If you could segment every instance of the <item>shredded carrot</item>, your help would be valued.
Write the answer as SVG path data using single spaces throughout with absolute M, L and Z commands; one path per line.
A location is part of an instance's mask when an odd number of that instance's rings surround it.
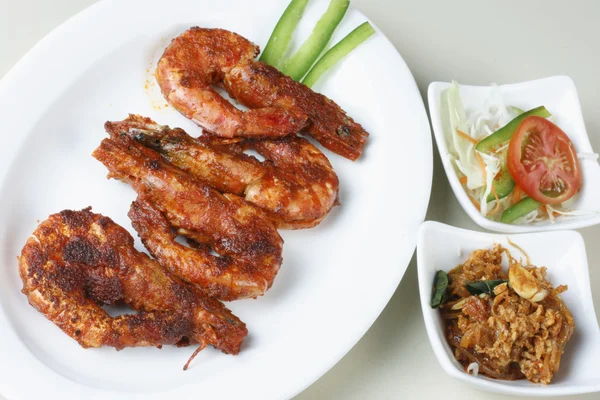
M 478 144 L 478 141 L 470 136 L 464 132 L 458 129 L 456 129 L 457 132 L 459 136 L 460 136 L 474 144 Z
M 515 185 L 515 186 L 512 193 L 511 200 L 513 204 L 516 203 L 521 200 L 523 196 L 523 192 L 521 188 L 519 186 Z
M 529 256 L 525 250 L 521 247 L 512 241 L 507 236 L 507 240 L 509 244 L 517 249 L 525 256 L 526 260 L 526 265 L 524 266 L 528 266 L 531 265 Z
M 545 205 L 541 205 L 543 206 L 540 206 L 540 210 L 544 213 L 548 214 L 550 216 L 551 211 L 550 213 Z M 552 212 L 552 216 L 554 216 L 554 214 L 557 214 L 557 216 L 560 214 Z
M 471 201 L 479 211 L 480 209 L 481 211 L 481 207 L 479 202 L 471 196 L 468 196 Z
M 499 197 L 496 190 L 494 186 L 492 184 L 492 191 L 494 195 L 496 203 L 494 210 L 487 214 L 489 215 L 493 215 L 498 212 L 498 211 L 500 207 L 499 201 Z
M 466 185 L 468 180 L 466 176 L 463 176 L 459 178 L 459 180 L 462 185 Z

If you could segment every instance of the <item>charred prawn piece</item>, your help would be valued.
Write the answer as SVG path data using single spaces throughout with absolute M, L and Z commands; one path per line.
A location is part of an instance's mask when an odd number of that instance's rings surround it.
M 285 75 L 270 65 L 254 60 L 259 53 L 259 47 L 240 35 L 226 30 L 194 27 L 177 36 L 165 50 L 157 65 L 156 74 L 157 81 L 166 100 L 177 110 L 213 135 L 228 138 L 237 137 L 274 138 L 302 132 L 310 135 L 330 151 L 355 161 L 361 154 L 369 134 L 337 105 L 334 101 Z M 242 112 L 215 91 L 214 86 L 223 86 L 230 96 L 250 109 Z
M 132 206 L 129 215 L 144 245 L 160 264 L 176 276 L 212 297 L 228 301 L 261 296 L 270 288 L 281 265 L 283 241 L 273 222 L 261 209 L 233 194 L 223 194 L 182 170 L 165 161 L 157 152 L 143 145 L 126 134 L 120 134 L 104 139 L 93 155 L 109 169 L 109 176 L 126 182 L 138 193 L 138 197 Z M 176 241 L 178 234 L 188 238 L 193 246 L 186 246 Z M 110 122 L 106 126 L 110 132 Z
M 274 221 L 278 228 L 291 229 L 309 228 L 318 225 L 338 202 L 339 180 L 326 156 L 306 139 L 294 135 L 272 140 L 227 139 L 203 136 L 195 139 L 181 129 L 158 125 L 150 119 L 131 114 L 126 120 L 106 123 L 108 134 L 114 139 L 123 134 L 160 154 L 164 161 L 184 171 L 222 193 L 234 194 L 259 207 Z M 254 150 L 266 159 L 262 162 L 250 155 L 244 153 L 245 150 Z
M 198 348 L 185 365 L 185 370 L 195 355 L 208 344 L 229 354 L 237 354 L 247 333 L 246 326 L 221 303 L 173 277 L 154 261 L 134 248 L 134 240 L 128 232 L 109 218 L 92 212 L 88 208 L 80 211 L 67 210 L 52 215 L 39 225 L 27 241 L 19 258 L 19 269 L 23 284 L 23 293 L 28 297 L 29 303 L 84 348 L 107 346 L 120 350 L 126 347 L 171 345 L 184 346 L 198 344 Z M 111 317 L 101 306 L 125 303 L 138 313 Z

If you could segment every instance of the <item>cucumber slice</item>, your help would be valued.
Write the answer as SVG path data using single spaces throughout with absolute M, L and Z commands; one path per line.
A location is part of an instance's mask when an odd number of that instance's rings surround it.
M 259 60 L 277 68 L 283 58 L 287 50 L 295 29 L 301 19 L 308 2 L 308 0 L 292 0 L 280 18 L 271 35 L 261 55 Z
M 283 62 L 279 69 L 283 73 L 289 76 L 296 81 L 300 81 L 321 54 L 331 38 L 336 28 L 344 16 L 349 6 L 349 0 L 331 0 L 327 10 L 315 26 L 310 36 L 293 55 Z
M 319 78 L 323 73 L 372 35 L 376 32 L 367 21 L 356 28 L 333 47 L 322 56 L 309 71 L 301 82 L 310 88 Z
M 522 114 L 525 113 L 525 110 L 519 108 L 514 106 L 508 106 L 508 108 L 512 110 L 517 116 Z
M 494 188 L 495 189 L 499 200 L 509 195 L 513 190 L 515 186 L 515 183 L 507 168 L 506 169 L 506 164 L 503 164 L 497 176 L 492 183 Z M 487 203 L 496 199 L 493 193 L 490 193 L 487 198 Z
M 506 125 L 495 132 L 491 135 L 482 140 L 476 145 L 475 149 L 481 152 L 490 153 L 493 149 L 502 145 L 510 139 L 523 120 L 529 116 L 539 116 L 544 118 L 548 118 L 551 115 L 544 106 L 540 106 L 517 116 Z
M 505 223 L 512 223 L 516 220 L 524 216 L 537 209 L 541 204 L 535 200 L 529 197 L 525 197 L 510 207 L 505 210 L 500 218 L 500 222 Z

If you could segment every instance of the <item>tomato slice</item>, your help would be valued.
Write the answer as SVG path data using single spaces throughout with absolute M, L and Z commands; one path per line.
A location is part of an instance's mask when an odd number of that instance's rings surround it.
M 556 204 L 564 202 L 576 194 L 581 186 L 582 180 L 580 167 L 574 146 L 566 134 L 558 127 L 547 119 L 535 116 L 530 116 L 523 120 L 509 142 L 507 161 L 507 166 L 509 171 L 516 183 L 527 195 L 543 204 Z

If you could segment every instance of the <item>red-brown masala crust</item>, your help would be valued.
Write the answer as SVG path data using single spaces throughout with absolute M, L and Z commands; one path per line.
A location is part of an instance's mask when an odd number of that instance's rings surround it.
M 252 59 L 258 54 L 259 48 L 240 35 L 221 29 L 206 29 L 194 27 L 175 38 L 165 51 L 158 63 L 156 71 L 157 81 L 165 98 L 175 109 L 213 133 L 226 137 L 240 136 L 269 137 L 283 136 L 297 132 L 306 124 L 306 115 L 295 111 L 276 107 L 268 107 L 242 112 L 217 93 L 212 86 L 220 84 L 229 70 L 241 60 Z
M 52 215 L 38 227 L 27 241 L 19 258 L 19 269 L 24 292 L 31 304 L 83 347 L 111 346 L 119 349 L 132 346 L 160 346 L 164 344 L 186 345 L 200 343 L 210 344 L 226 353 L 237 354 L 247 331 L 245 325 L 222 304 L 172 277 L 146 255 L 135 250 L 132 236 L 109 218 L 93 213 L 88 208 L 80 211 L 67 210 Z M 120 302 L 126 303 L 139 313 L 111 317 L 100 306 L 104 304 L 114 304 Z
M 302 130 L 314 138 L 326 148 L 337 154 L 355 161 L 360 156 L 369 135 L 365 130 L 342 110 L 336 103 L 325 96 L 315 92 L 304 84 L 295 81 L 283 74 L 275 68 L 261 62 L 246 61 L 240 63 L 230 70 L 224 81 L 225 87 L 229 94 L 249 108 L 278 107 L 303 113 L 308 116 L 308 125 Z
M 171 227 L 176 228 L 177 232 L 200 243 L 210 246 L 219 256 L 210 255 L 206 249 L 195 249 L 201 256 L 204 262 L 195 266 L 205 279 L 198 280 L 189 275 L 178 275 L 183 279 L 195 284 L 199 288 L 220 299 L 227 300 L 260 296 L 270 287 L 280 267 L 283 242 L 272 221 L 258 208 L 235 195 L 223 194 L 195 179 L 183 171 L 165 162 L 158 153 L 125 135 L 120 136 L 104 139 L 93 155 L 109 169 L 110 176 L 126 181 L 137 191 L 139 204 L 148 204 L 143 210 L 155 209 L 159 211 Z M 151 253 L 173 272 L 180 271 L 182 249 L 173 243 L 162 224 L 156 226 L 155 231 L 143 236 Z M 154 234 L 162 240 L 163 244 L 170 243 L 170 247 L 159 253 L 156 247 L 150 246 Z M 107 130 L 111 129 L 110 123 L 107 123 Z
M 226 30 L 193 27 L 175 38 L 165 50 L 157 65 L 156 76 L 163 95 L 173 107 L 211 133 L 223 137 L 278 137 L 302 131 L 312 136 L 329 150 L 355 161 L 360 156 L 369 134 L 342 110 L 335 102 L 286 76 L 275 68 L 254 60 L 259 51 L 259 47 L 237 34 Z M 241 112 L 211 88 L 222 83 L 231 96 L 252 110 Z
M 235 194 L 260 207 L 273 219 L 279 228 L 308 228 L 317 225 L 337 203 L 339 180 L 326 156 L 306 139 L 293 135 L 278 139 L 268 140 L 233 140 L 202 136 L 196 140 L 181 129 L 158 125 L 149 119 L 131 114 L 126 120 L 107 124 L 109 135 L 114 138 L 124 134 L 159 153 L 166 162 L 179 168 L 222 193 Z M 244 153 L 245 149 L 252 149 L 265 157 L 266 161 L 262 162 Z

